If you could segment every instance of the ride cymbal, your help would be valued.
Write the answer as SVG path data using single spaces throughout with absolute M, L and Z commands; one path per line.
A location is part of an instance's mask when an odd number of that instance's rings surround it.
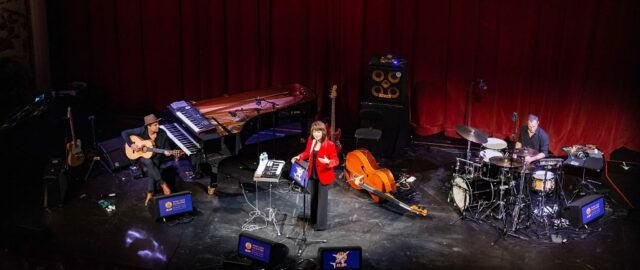
M 478 129 L 463 125 L 458 125 L 456 128 L 456 132 L 462 137 L 469 141 L 481 144 L 487 143 L 488 139 L 488 138 L 487 134 L 479 129 Z

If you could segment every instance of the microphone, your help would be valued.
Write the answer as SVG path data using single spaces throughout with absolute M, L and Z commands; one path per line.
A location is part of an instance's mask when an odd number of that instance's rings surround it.
M 228 114 L 229 112 L 230 116 L 235 117 L 233 118 L 237 117 L 237 112 L 235 111 L 229 111 Z
M 479 79 L 478 86 L 478 88 L 482 90 L 486 90 L 488 88 L 484 80 L 483 79 Z
M 517 113 L 515 112 L 513 112 L 512 117 L 512 121 L 515 121 L 513 122 L 517 121 L 518 117 Z
M 255 100 L 257 106 L 261 106 L 262 99 L 259 97 L 258 96 Z

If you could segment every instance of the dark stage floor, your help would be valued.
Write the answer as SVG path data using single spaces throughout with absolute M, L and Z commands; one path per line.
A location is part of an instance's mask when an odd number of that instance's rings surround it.
M 261 183 L 256 194 L 251 178 L 256 146 L 247 146 L 240 156 L 230 158 L 220 164 L 219 185 L 215 196 L 206 194 L 207 178 L 189 182 L 176 181 L 176 190 L 190 190 L 193 194 L 193 204 L 196 210 L 190 223 L 178 223 L 188 219 L 173 219 L 166 223 L 154 222 L 143 203 L 146 179 L 133 179 L 128 170 L 116 171 L 116 178 L 99 167 L 84 184 L 81 177 L 69 180 L 68 195 L 63 207 L 42 208 L 41 167 L 26 166 L 29 154 L 16 154 L 26 162 L 7 172 L 8 188 L 2 193 L 10 199 L 3 199 L 4 209 L 10 209 L 3 219 L 1 268 L 9 269 L 221 269 L 225 257 L 235 252 L 239 234 L 249 218 L 257 194 L 259 208 L 264 211 L 270 204 L 275 210 L 276 226 L 257 217 L 252 224 L 264 227 L 253 231 L 255 235 L 283 243 L 289 247 L 288 265 L 294 270 L 297 259 L 315 259 L 319 246 L 362 246 L 364 269 L 496 268 L 501 269 L 632 269 L 637 261 L 634 255 L 640 241 L 638 214 L 629 212 L 615 192 L 611 191 L 605 218 L 590 224 L 591 231 L 566 229 L 559 234 L 567 241 L 561 244 L 551 242 L 548 236 L 537 237 L 529 230 L 521 230 L 522 234 L 529 236 L 534 240 L 524 240 L 510 236 L 491 245 L 498 233 L 491 225 L 467 220 L 456 221 L 461 215 L 447 199 L 455 157 L 463 155 L 463 148 L 442 147 L 414 142 L 392 159 L 379 160 L 382 165 L 396 172 L 404 171 L 417 176 L 413 186 L 429 213 L 427 217 L 397 213 L 372 201 L 367 193 L 353 189 L 342 180 L 336 180 L 330 189 L 329 228 L 325 231 L 307 230 L 308 239 L 327 239 L 327 244 L 310 244 L 298 258 L 296 243 L 285 236 L 300 236 L 304 223 L 295 217 L 302 211 L 302 193 L 285 179 L 269 188 Z M 273 158 L 286 160 L 304 148 L 296 136 L 262 144 Z M 101 197 L 114 192 L 116 197 L 107 197 L 117 208 L 110 214 L 96 203 Z M 626 194 L 638 195 L 638 185 L 630 179 L 619 183 Z M 39 163 L 49 157 L 43 154 L 35 158 Z M 573 183 L 567 179 L 567 187 Z

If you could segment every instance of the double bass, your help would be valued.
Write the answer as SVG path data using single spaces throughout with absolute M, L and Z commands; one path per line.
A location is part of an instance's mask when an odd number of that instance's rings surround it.
M 408 205 L 395 198 L 391 193 L 395 192 L 396 188 L 396 183 L 390 170 L 384 168 L 380 168 L 371 153 L 365 149 L 357 149 L 347 154 L 346 159 L 346 172 L 345 174 L 347 182 L 354 188 L 358 190 L 364 189 L 368 191 L 370 195 L 375 202 L 380 202 L 383 198 L 398 205 L 411 212 L 425 217 L 429 211 L 417 205 Z

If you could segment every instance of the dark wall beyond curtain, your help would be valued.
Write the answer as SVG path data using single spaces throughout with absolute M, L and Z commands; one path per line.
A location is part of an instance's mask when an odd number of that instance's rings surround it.
M 150 0 L 63 0 L 50 2 L 49 16 L 53 47 L 53 74 L 58 85 L 73 80 L 85 81 L 108 92 L 109 103 L 117 108 L 159 110 L 176 99 L 196 100 L 298 81 L 318 92 L 320 108 L 326 107 L 327 90 L 331 84 L 338 84 L 338 113 L 346 116 L 339 118 L 338 126 L 356 124 L 360 98 L 366 83 L 366 64 L 372 56 L 387 53 L 400 54 L 408 60 L 408 83 L 412 123 L 417 134 L 428 135 L 443 131 L 448 135 L 455 136 L 455 126 L 464 122 L 467 91 L 471 82 L 482 77 L 489 89 L 474 93 L 471 109 L 471 126 L 483 129 L 495 137 L 505 138 L 513 129 L 511 114 L 516 111 L 521 117 L 520 125 L 525 124 L 526 113 L 538 114 L 552 141 L 551 148 L 557 154 L 561 146 L 582 143 L 594 143 L 608 152 L 622 145 L 640 151 L 639 83 L 640 1 L 630 0 L 602 1 L 588 0 L 498 1 L 386 0 L 357 1 L 243 0 L 224 1 Z

